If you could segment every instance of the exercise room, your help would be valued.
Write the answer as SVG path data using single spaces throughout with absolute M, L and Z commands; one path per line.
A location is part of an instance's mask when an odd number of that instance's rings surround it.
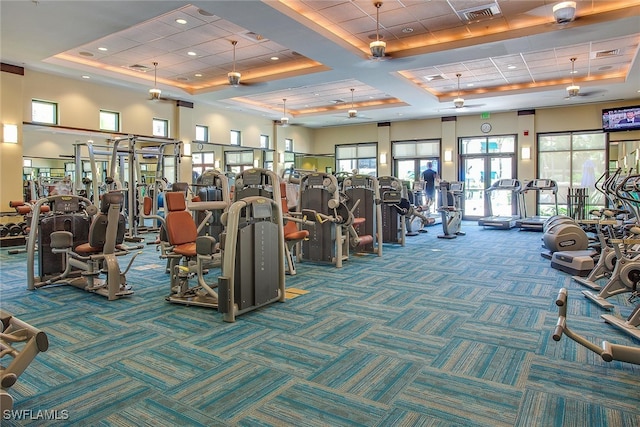
M 0 6 L 0 384 L 1 425 L 224 426 L 588 426 L 623 427 L 639 425 L 640 321 L 640 1 L 375 0 L 117 1 L 1 1 Z

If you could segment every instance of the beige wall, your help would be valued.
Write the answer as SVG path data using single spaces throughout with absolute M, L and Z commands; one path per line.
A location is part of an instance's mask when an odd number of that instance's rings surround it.
M 9 201 L 14 200 L 22 200 L 23 196 L 22 177 L 22 160 L 23 152 L 22 121 L 23 77 L 5 72 L 0 72 L 0 87 L 1 91 L 0 104 L 0 124 L 14 124 L 18 126 L 18 143 L 6 143 L 3 136 L 0 145 L 0 212 L 10 212 Z M 9 222 L 10 218 L 0 218 L 0 222 L 4 223 Z

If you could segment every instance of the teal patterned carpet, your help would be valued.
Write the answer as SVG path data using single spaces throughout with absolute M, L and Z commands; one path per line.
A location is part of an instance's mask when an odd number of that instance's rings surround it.
M 27 291 L 25 254 L 8 255 L 6 248 L 1 249 L 1 308 L 48 333 L 50 350 L 40 354 L 11 389 L 17 411 L 65 411 L 67 420 L 14 419 L 3 415 L 2 425 L 157 426 L 592 426 L 640 426 L 640 366 L 619 362 L 608 363 L 564 337 L 559 343 L 550 338 L 558 315 L 554 301 L 561 286 L 569 288 L 569 326 L 595 343 L 605 339 L 618 344 L 640 345 L 599 319 L 606 312 L 585 299 L 567 274 L 553 269 L 539 254 L 541 233 L 486 229 L 468 222 L 462 226 L 467 235 L 450 241 L 436 238 L 442 230 L 434 225 L 426 234 L 407 238 L 407 246 L 385 244 L 382 258 L 372 255 L 351 256 L 342 269 L 311 263 L 298 264 L 298 276 L 287 276 L 287 287 L 307 290 L 307 294 L 240 316 L 235 323 L 224 323 L 221 314 L 209 309 L 171 304 L 164 300 L 169 291 L 169 278 L 154 246 L 147 246 L 127 276 L 136 294 L 113 302 L 66 285 Z M 616 316 L 626 317 L 634 307 L 622 296 L 613 299 Z M 209 275 L 212 282 L 218 274 L 214 269 Z

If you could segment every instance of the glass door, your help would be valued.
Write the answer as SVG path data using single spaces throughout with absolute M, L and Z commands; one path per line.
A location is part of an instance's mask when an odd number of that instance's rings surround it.
M 395 161 L 395 176 L 404 181 L 408 182 L 409 191 L 412 192 L 413 199 L 413 203 L 418 206 L 424 206 L 426 203 L 426 199 L 422 188 L 419 184 L 422 179 L 422 174 L 427 168 L 428 163 L 432 163 L 432 169 L 440 174 L 438 158 L 423 158 L 419 159 L 399 159 Z M 437 207 L 434 203 L 430 208 L 430 213 L 436 213 Z M 436 200 L 438 200 L 437 195 L 436 196 Z M 415 185 L 414 183 L 419 183 Z
M 495 192 L 493 199 L 486 198 L 485 190 L 490 187 L 492 183 L 500 179 L 506 179 L 515 178 L 514 156 L 510 155 L 495 156 L 489 155 L 480 155 L 476 156 L 463 156 L 462 180 L 465 186 L 465 193 L 463 211 L 463 219 L 474 220 L 491 215 L 504 216 L 511 216 L 518 212 L 517 200 L 510 192 Z

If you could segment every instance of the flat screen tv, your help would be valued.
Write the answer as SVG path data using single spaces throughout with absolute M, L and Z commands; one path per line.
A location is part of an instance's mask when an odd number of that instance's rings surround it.
M 607 109 L 603 109 L 602 116 L 603 129 L 605 132 L 618 131 L 640 130 L 640 106 L 632 106 L 628 107 L 623 107 Z

